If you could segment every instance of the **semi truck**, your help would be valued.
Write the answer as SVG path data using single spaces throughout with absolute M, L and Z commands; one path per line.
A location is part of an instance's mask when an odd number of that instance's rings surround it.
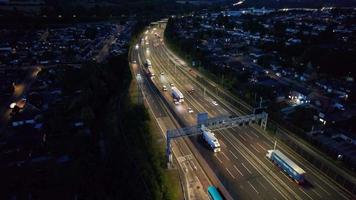
M 202 124 L 201 131 L 202 133 L 202 137 L 204 140 L 214 152 L 219 152 L 221 151 L 220 144 L 216 137 L 214 133 L 203 125 Z
M 272 150 L 268 150 L 266 156 L 269 159 L 281 169 L 296 182 L 301 185 L 304 181 L 305 171 L 296 164 L 281 152 L 278 150 L 274 149 Z
M 170 88 L 172 89 L 172 96 L 175 102 L 180 103 L 182 103 L 184 101 L 184 97 L 182 93 L 175 87 Z

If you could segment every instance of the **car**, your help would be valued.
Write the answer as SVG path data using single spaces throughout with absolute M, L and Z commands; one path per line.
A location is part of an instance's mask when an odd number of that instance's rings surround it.
M 173 87 L 175 85 L 172 83 L 170 83 L 170 86 Z
M 216 106 L 218 106 L 218 103 L 216 101 L 212 101 L 212 104 Z
M 164 75 L 164 72 L 163 71 L 159 74 Z
M 174 100 L 174 104 L 177 105 L 181 104 L 180 103 L 179 101 Z
M 167 91 L 167 88 L 164 84 L 162 88 L 163 91 Z
M 136 64 L 136 60 L 133 60 L 133 63 Z
M 190 107 L 188 107 L 188 113 L 193 113 L 195 111 Z

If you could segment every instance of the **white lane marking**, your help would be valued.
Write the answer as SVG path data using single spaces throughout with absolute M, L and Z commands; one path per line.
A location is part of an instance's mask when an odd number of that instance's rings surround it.
M 310 196 L 304 191 L 299 187 L 298 187 L 300 191 L 302 191 L 305 195 L 311 199 L 314 199 Z
M 224 155 L 225 158 L 230 161 L 230 160 L 227 156 L 223 151 L 221 151 L 222 155 Z
M 260 153 L 260 151 L 251 144 L 250 145 L 256 152 Z
M 270 147 L 270 145 L 265 141 L 262 142 L 268 147 Z
M 254 189 L 257 194 L 259 194 L 259 193 L 253 185 L 248 181 L 248 184 Z
M 258 179 L 257 182 L 267 191 L 268 191 L 266 187 L 265 188 L 264 184 L 262 184 Z
M 315 182 L 316 183 L 311 182 L 311 184 L 316 185 L 322 190 L 330 196 L 331 194 L 318 184 Z M 310 182 L 310 181 L 309 180 L 309 182 Z
M 248 137 L 249 137 L 250 140 L 253 140 L 254 139 L 249 133 L 245 132 L 244 134 Z
M 319 196 L 321 199 L 322 197 L 316 190 L 312 190 L 312 192 L 313 192 Z
M 265 151 L 267 150 L 261 145 L 257 142 L 257 145 L 262 149 Z
M 230 152 L 235 158 L 236 159 L 238 160 L 237 156 L 230 150 L 229 149 Z
M 222 140 L 219 140 L 220 145 L 225 148 L 227 147 Z
M 259 135 L 258 135 L 253 131 L 250 130 L 248 131 L 256 137 L 259 138 Z
M 253 173 L 242 163 L 241 163 L 244 168 L 251 174 Z
M 221 159 L 216 155 L 218 154 L 214 154 L 215 158 L 216 157 L 220 163 L 222 163 Z
M 243 137 L 241 135 L 241 134 L 236 134 L 245 141 L 248 141 Z
M 278 171 L 284 176 L 291 182 L 294 183 L 294 181 L 290 178 L 292 177 L 290 177 L 286 174 L 287 173 L 282 170 Z
M 244 176 L 241 172 L 237 167 L 236 165 L 233 165 L 237 172 L 242 176 Z
M 230 171 L 227 167 L 226 169 L 227 171 L 234 180 L 235 178 L 235 177 Z

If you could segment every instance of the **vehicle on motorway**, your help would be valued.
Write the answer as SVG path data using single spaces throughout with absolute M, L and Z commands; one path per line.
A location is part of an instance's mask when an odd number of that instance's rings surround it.
M 207 190 L 207 191 L 209 198 L 209 199 L 214 200 L 223 200 L 223 198 L 219 191 L 218 190 L 215 186 L 209 186 Z
M 175 87 L 170 88 L 172 89 L 172 96 L 175 101 L 176 99 L 176 102 L 181 103 L 184 101 L 184 97 L 182 93 Z
M 148 67 L 146 70 L 147 74 L 150 78 L 154 78 L 155 76 L 155 75 L 154 71 L 152 67 Z
M 151 61 L 148 59 L 146 59 L 145 67 L 146 66 L 147 67 L 151 67 L 152 65 Z
M 272 150 L 268 150 L 266 156 L 269 159 L 280 168 L 295 181 L 299 184 L 302 184 L 304 181 L 304 177 L 306 172 L 291 160 L 281 152 L 278 150 L 274 150 L 276 149 Z
M 202 133 L 202 137 L 204 140 L 214 152 L 219 152 L 221 151 L 220 144 L 214 133 L 203 125 L 202 125 L 201 129 L 200 127 Z
M 186 84 L 185 87 L 188 92 L 189 93 L 193 93 L 195 91 L 194 87 L 190 84 Z
M 163 85 L 162 88 L 163 91 L 167 91 L 167 89 L 166 85 Z
M 190 107 L 188 107 L 188 113 L 193 113 L 195 111 Z
M 218 103 L 216 101 L 212 101 L 212 104 L 216 106 L 218 106 Z

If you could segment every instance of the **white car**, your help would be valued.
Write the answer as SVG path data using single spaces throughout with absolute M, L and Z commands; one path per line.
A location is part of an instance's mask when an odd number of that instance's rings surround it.
M 195 111 L 190 107 L 188 107 L 188 113 L 193 113 Z
M 172 83 L 170 83 L 170 86 L 173 87 L 175 85 Z
M 164 72 L 163 71 L 159 74 L 164 75 Z
M 218 103 L 216 101 L 212 101 L 212 104 L 216 106 L 218 106 Z

